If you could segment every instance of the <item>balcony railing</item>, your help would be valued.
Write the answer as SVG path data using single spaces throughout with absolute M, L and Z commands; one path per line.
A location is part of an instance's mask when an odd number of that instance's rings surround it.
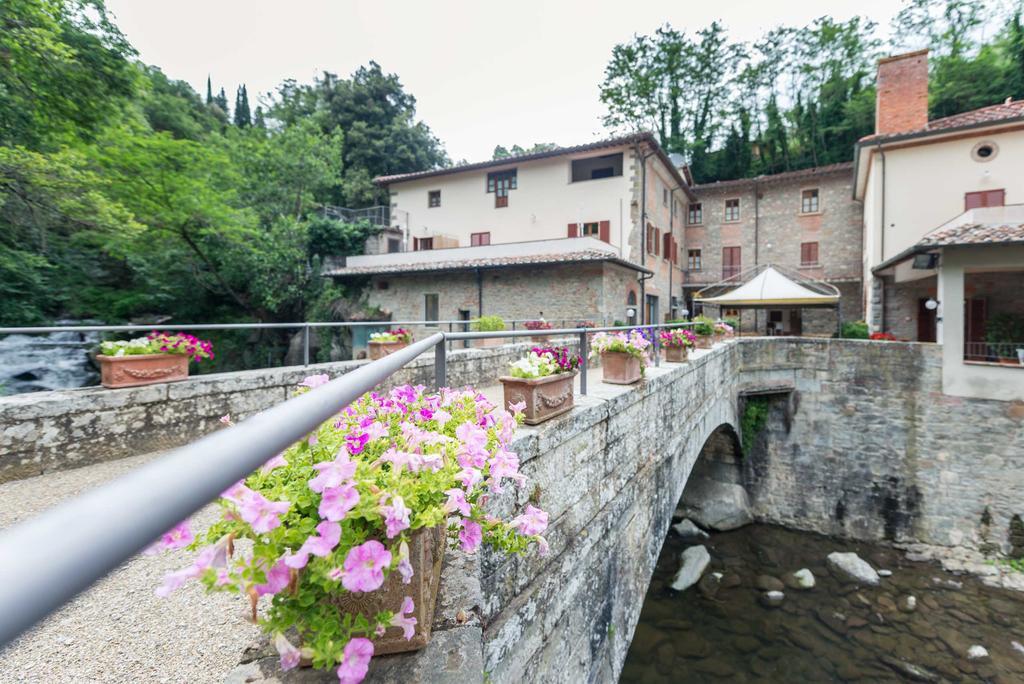
M 967 341 L 964 346 L 964 361 L 987 363 L 997 363 L 1003 365 L 1024 366 L 1024 342 L 1013 342 L 993 343 L 981 341 Z
M 164 532 L 196 512 L 234 484 L 297 441 L 422 354 L 434 350 L 435 387 L 446 385 L 446 342 L 471 339 L 578 335 L 581 357 L 580 392 L 587 394 L 587 352 L 590 333 L 636 329 L 651 330 L 689 326 L 693 323 L 634 326 L 488 332 L 437 333 L 258 414 L 234 426 L 217 431 L 142 466 L 109 483 L 55 507 L 38 516 L 0 532 L 0 647 L 5 645 L 148 546 Z M 660 364 L 658 335 L 653 335 L 655 365 Z

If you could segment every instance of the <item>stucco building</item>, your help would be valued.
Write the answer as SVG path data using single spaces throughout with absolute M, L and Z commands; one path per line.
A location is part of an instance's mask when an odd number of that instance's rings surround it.
M 875 134 L 860 140 L 855 149 L 854 197 L 863 201 L 864 278 L 867 319 L 874 330 L 890 332 L 898 338 L 943 343 L 944 391 L 951 394 L 1009 399 L 1024 397 L 1024 365 L 1018 361 L 1018 349 L 1024 350 L 1024 205 L 1024 101 L 1011 101 L 936 120 L 927 120 L 928 72 L 927 50 L 884 59 L 879 63 Z
M 456 320 L 496 314 L 509 318 L 537 318 L 635 322 L 665 320 L 679 315 L 683 279 L 681 214 L 694 195 L 681 171 L 648 132 L 572 147 L 450 168 L 377 178 L 376 182 L 390 191 L 392 225 L 367 248 L 368 254 L 329 264 L 324 274 L 337 279 L 364 278 L 368 283 L 368 302 L 403 320 Z

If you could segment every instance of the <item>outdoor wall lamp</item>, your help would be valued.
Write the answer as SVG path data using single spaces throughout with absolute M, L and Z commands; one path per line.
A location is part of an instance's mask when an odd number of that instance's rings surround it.
M 636 309 L 632 307 L 628 307 L 626 310 L 626 316 L 629 318 L 635 317 L 636 313 Z
M 931 311 L 933 311 L 937 309 L 939 305 L 939 302 L 933 298 L 929 298 L 924 304 L 925 308 Z

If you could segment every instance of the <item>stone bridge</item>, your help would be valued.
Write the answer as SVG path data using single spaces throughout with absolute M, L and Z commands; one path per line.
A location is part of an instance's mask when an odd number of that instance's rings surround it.
M 1024 405 L 998 401 L 966 400 L 941 394 L 941 350 L 933 345 L 865 341 L 753 338 L 721 344 L 686 363 L 650 368 L 645 382 L 629 388 L 593 382 L 575 410 L 537 428 L 521 429 L 514 444 L 531 487 L 491 501 L 499 515 L 534 501 L 549 512 L 551 554 L 510 558 L 485 551 L 470 557 L 456 551 L 447 552 L 432 643 L 414 654 L 375 659 L 372 681 L 616 681 L 663 541 L 687 480 L 709 439 L 720 428 L 734 438 L 739 432 L 740 395 L 770 389 L 769 422 L 742 460 L 743 484 L 749 489 L 756 518 L 812 530 L 870 539 L 917 540 L 944 545 L 1006 545 L 1011 516 L 1024 514 L 1019 494 L 1024 491 Z M 0 470 L 9 478 L 62 467 L 62 453 L 86 453 L 84 461 L 101 459 L 80 440 L 103 440 L 114 451 L 145 450 L 141 444 L 171 446 L 175 435 L 202 433 L 226 411 L 239 415 L 282 400 L 288 388 L 310 370 L 251 371 L 156 388 L 105 393 L 97 389 L 0 399 Z M 451 384 L 489 383 L 520 348 L 461 350 L 450 355 Z M 314 681 L 307 673 L 280 675 L 275 658 L 255 650 L 227 679 L 234 681 Z M 396 381 L 429 382 L 430 359 L 410 365 Z M 335 374 L 352 366 L 331 363 L 315 370 Z M 61 394 L 93 396 L 91 409 Z M 85 451 L 66 450 L 76 439 Z

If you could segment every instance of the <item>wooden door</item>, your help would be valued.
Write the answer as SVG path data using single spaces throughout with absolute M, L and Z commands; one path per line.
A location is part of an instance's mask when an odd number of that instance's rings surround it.
M 927 308 L 926 303 L 930 298 L 920 298 L 919 303 L 918 312 L 917 341 L 922 342 L 936 342 L 936 310 Z

